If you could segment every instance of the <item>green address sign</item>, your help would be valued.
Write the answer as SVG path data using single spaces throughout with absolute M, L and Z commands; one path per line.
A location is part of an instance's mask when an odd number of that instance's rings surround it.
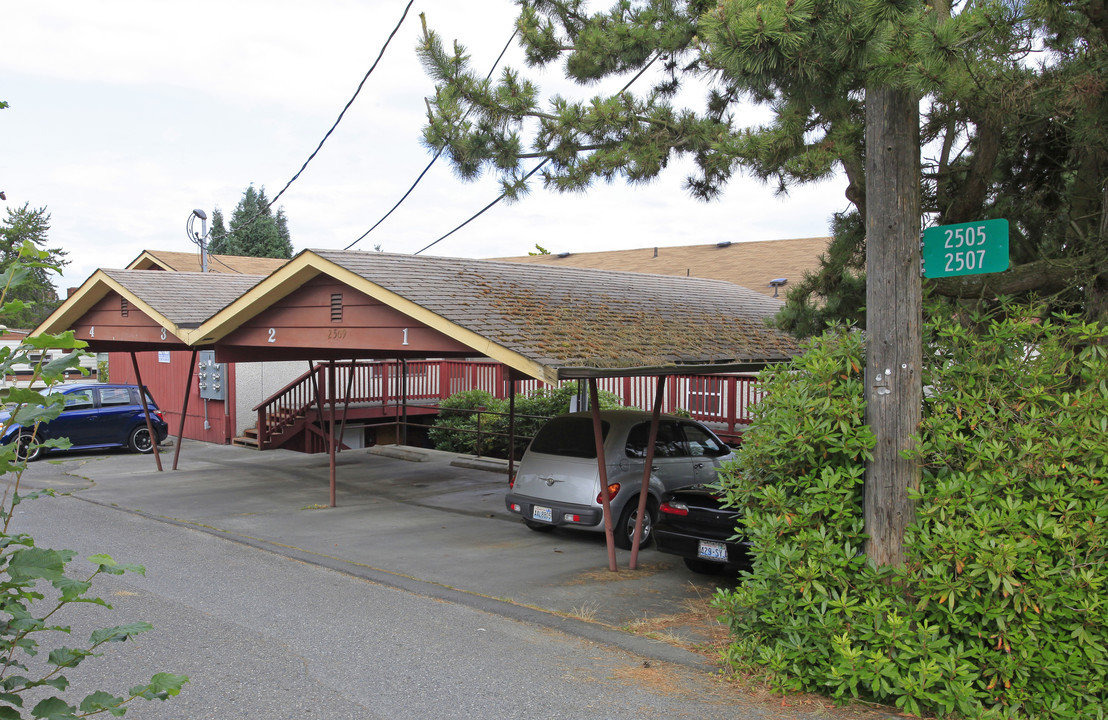
M 1001 272 L 1009 268 L 1009 228 L 1007 219 L 990 220 L 933 227 L 924 230 L 922 248 L 923 276 L 929 278 Z

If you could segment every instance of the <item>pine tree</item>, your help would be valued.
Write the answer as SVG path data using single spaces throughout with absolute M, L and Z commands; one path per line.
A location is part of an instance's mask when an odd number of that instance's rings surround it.
M 932 292 L 967 301 L 1007 294 L 1048 295 L 1054 307 L 1108 318 L 1108 96 L 1103 79 L 1108 72 L 1108 16 L 1100 2 L 969 0 L 953 8 L 947 1 L 869 2 L 862 0 L 648 0 L 617 3 L 606 11 L 591 13 L 585 0 L 521 0 L 518 27 L 529 65 L 562 67 L 567 77 L 586 87 L 613 76 L 634 79 L 628 90 L 581 100 L 542 96 L 537 85 L 512 68 L 491 83 L 472 68 L 462 45 L 447 51 L 436 33 L 426 31 L 420 58 L 437 83 L 423 142 L 446 153 L 463 179 L 497 172 L 509 197 L 523 196 L 535 168 L 548 188 L 585 191 L 596 178 L 645 182 L 655 177 L 677 156 L 692 158 L 697 172 L 686 180 L 687 191 L 704 200 L 721 197 L 732 174 L 743 170 L 787 193 L 791 187 L 841 174 L 852 209 L 836 220 L 835 250 L 820 274 L 792 289 L 785 323 L 793 329 L 816 329 L 840 307 L 850 319 L 861 287 L 864 232 L 857 232 L 866 213 L 865 100 L 867 87 L 885 85 L 921 98 L 921 210 L 926 225 L 1006 217 L 1012 230 L 1012 268 L 1004 273 L 926 281 Z M 680 106 L 678 92 L 694 81 L 707 79 L 709 86 L 699 111 Z M 773 115 L 765 124 L 745 125 L 740 121 L 747 101 L 767 107 Z
M 209 251 L 213 254 L 235 255 L 253 257 L 292 258 L 293 250 L 287 220 L 283 208 L 278 208 L 275 214 L 263 188 L 256 190 L 252 183 L 247 188 L 231 216 L 228 230 L 224 230 L 224 221 L 221 211 L 217 209 L 212 212 L 212 227 Z
M 234 244 L 234 238 L 228 234 L 222 212 L 219 208 L 215 208 L 212 213 L 210 233 L 210 240 L 208 244 L 208 250 L 211 254 L 232 255 L 240 255 L 237 248 Z
M 47 248 L 51 217 L 45 207 L 33 209 L 26 203 L 20 208 L 7 208 L 8 215 L 0 227 L 0 268 L 7 270 L 17 264 L 23 266 L 23 271 L 14 275 L 19 281 L 7 290 L 7 301 L 20 301 L 26 305 L 18 311 L 9 311 L 6 315 L 6 322 L 12 327 L 31 329 L 40 324 L 60 303 L 57 293 L 50 279 L 50 267 L 62 268 L 69 264 L 68 252 L 59 248 Z M 28 242 L 36 251 L 47 253 L 42 261 L 29 262 L 26 258 L 20 259 L 21 249 Z
M 510 68 L 492 83 L 471 70 L 463 46 L 448 52 L 434 33 L 426 30 L 419 55 L 437 84 L 423 136 L 426 146 L 444 152 L 466 180 L 493 171 L 510 199 L 525 195 L 531 176 L 541 170 L 544 184 L 559 190 L 585 190 L 597 179 L 643 182 L 656 178 L 674 157 L 690 156 L 698 171 L 685 182 L 694 197 L 718 199 L 733 173 L 744 170 L 786 192 L 792 186 L 843 174 L 852 208 L 836 225 L 852 231 L 835 239 L 836 249 L 820 276 L 789 294 L 791 327 L 813 327 L 814 291 L 866 290 L 868 422 L 874 427 L 879 449 L 866 471 L 868 554 L 878 564 L 899 562 L 902 529 L 913 513 L 908 491 L 918 480 L 918 470 L 900 461 L 921 411 L 919 232 L 921 214 L 936 225 L 1006 216 L 1015 229 L 1018 266 L 1009 272 L 929 283 L 934 291 L 976 302 L 1000 293 L 1054 293 L 1053 304 L 1108 318 L 1108 189 L 1108 98 L 1103 80 L 1108 62 L 1108 17 L 1101 2 L 967 0 L 954 14 L 948 0 L 641 0 L 622 0 L 604 12 L 589 14 L 585 0 L 522 0 L 517 26 L 529 65 L 562 64 L 567 77 L 585 86 L 615 75 L 630 78 L 622 91 L 579 102 L 556 96 L 544 104 L 537 86 Z M 710 85 L 700 112 L 678 106 L 678 92 L 691 80 L 706 78 Z M 737 120 L 748 101 L 770 109 L 770 121 L 745 127 Z M 1027 128 L 1054 144 L 1056 153 L 1028 143 Z M 1022 201 L 1030 193 L 1057 201 L 1045 209 Z M 871 275 L 863 285 L 857 272 L 862 257 Z M 841 297 L 826 297 L 826 308 L 844 307 Z M 1040 64 L 1027 62 L 1031 51 L 1040 51 Z M 932 156 L 920 165 L 921 146 Z

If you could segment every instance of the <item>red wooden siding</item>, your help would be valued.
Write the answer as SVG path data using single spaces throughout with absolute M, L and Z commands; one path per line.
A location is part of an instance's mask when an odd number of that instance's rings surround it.
M 192 351 L 169 351 L 164 353 L 152 352 L 140 352 L 136 354 L 143 381 L 165 416 L 172 437 L 176 437 L 179 431 L 186 384 L 189 376 L 189 367 Z M 229 443 L 235 431 L 234 402 L 235 373 L 233 365 L 228 365 L 226 382 L 228 390 L 226 401 L 204 400 L 199 397 L 198 380 L 194 373 L 184 432 L 186 438 L 222 444 Z M 136 383 L 130 353 L 109 353 L 109 382 Z M 210 427 L 205 429 L 205 402 Z M 167 354 L 169 363 L 160 362 Z
M 279 305 L 273 306 L 249 320 L 221 341 L 220 346 L 249 346 L 278 351 L 282 348 L 308 348 L 320 351 L 320 357 L 332 357 L 343 353 L 345 357 L 364 356 L 367 348 L 372 348 L 375 356 L 395 357 L 399 355 L 416 354 L 422 357 L 475 353 L 472 349 L 394 309 L 328 276 L 319 276 L 284 298 Z M 336 295 L 342 298 L 337 306 L 333 300 Z
M 167 344 L 184 346 L 186 345 L 147 315 L 126 303 L 124 298 L 113 291 L 99 301 L 72 326 L 77 339 L 84 340 L 95 346 L 105 343 L 119 342 Z

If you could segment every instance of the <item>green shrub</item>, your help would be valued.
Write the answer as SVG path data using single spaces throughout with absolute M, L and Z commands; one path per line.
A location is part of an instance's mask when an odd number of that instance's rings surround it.
M 101 689 L 75 699 L 68 677 L 84 660 L 105 654 L 110 643 L 121 643 L 151 629 L 147 622 L 135 622 L 93 631 L 87 641 L 77 641 L 74 647 L 58 644 L 69 640 L 71 628 L 57 623 L 55 616 L 69 605 L 94 604 L 111 609 L 111 605 L 93 593 L 93 581 L 101 574 L 145 573 L 142 566 L 118 563 L 106 554 L 88 557 L 95 569 L 77 576 L 69 565 L 76 553 L 37 546 L 33 535 L 13 529 L 17 506 L 26 501 L 55 494 L 50 490 L 23 492 L 20 484 L 27 464 L 17 456 L 17 442 L 0 445 L 0 473 L 6 482 L 0 501 L 0 720 L 17 720 L 25 717 L 60 720 L 103 714 L 122 716 L 134 699 L 164 700 L 177 695 L 188 680 L 187 676 L 161 672 L 153 675 L 148 683 L 136 684 L 119 696 Z M 6 435 L 16 422 L 23 428 L 35 428 L 56 418 L 63 410 L 60 396 L 47 397 L 31 387 L 41 383 L 49 387 L 62 382 L 68 372 L 79 371 L 80 349 L 87 346 L 69 331 L 61 335 L 28 337 L 16 346 L 0 347 L 0 378 L 12 373 L 15 364 L 31 364 L 33 371 L 27 387 L 0 387 L 0 403 L 8 410 L 0 419 L 0 435 Z M 18 300 L 5 302 L 6 291 L 28 275 L 31 268 L 59 269 L 48 264 L 46 254 L 27 241 L 20 250 L 18 258 L 0 272 L 0 317 L 22 310 L 24 303 Z M 43 365 L 44 349 L 58 348 L 73 351 Z M 42 442 L 43 447 L 69 448 L 70 442 L 61 437 Z M 101 660 L 102 671 L 110 659 Z
M 863 555 L 862 477 L 873 436 L 863 422 L 862 335 L 837 329 L 816 341 L 791 366 L 768 369 L 760 378 L 766 393 L 731 472 L 721 482 L 730 501 L 744 510 L 746 531 L 756 546 L 752 569 L 742 586 L 716 597 L 734 636 L 726 658 L 736 669 L 760 669 L 781 690 L 813 691 L 892 704 L 909 712 L 957 717 L 1104 718 L 1108 688 L 1108 633 L 1105 622 L 1106 529 L 1108 520 L 1108 330 L 1063 318 L 1048 321 L 979 319 L 972 331 L 948 319 L 930 324 L 924 373 L 925 407 L 915 457 L 923 469 L 914 522 L 905 535 L 907 561 L 903 567 L 875 569 Z
M 477 410 L 488 410 L 499 413 L 501 401 L 496 399 L 487 391 L 476 389 L 460 392 L 452 395 L 440 403 L 440 411 L 428 433 L 428 437 L 436 449 L 453 452 L 477 454 L 477 441 L 478 417 Z
M 481 390 L 470 390 L 454 394 L 440 404 L 441 411 L 428 434 L 435 449 L 494 457 L 507 458 L 509 438 L 509 400 L 496 399 L 488 392 Z M 557 387 L 546 387 L 515 397 L 516 426 L 515 430 L 517 458 L 531 439 L 547 418 L 568 412 L 573 398 L 577 393 L 576 383 L 567 383 Z M 622 399 L 611 393 L 601 391 L 598 395 L 602 409 L 622 407 Z M 478 419 L 478 408 L 486 410 Z M 478 437 L 478 421 L 482 433 Z

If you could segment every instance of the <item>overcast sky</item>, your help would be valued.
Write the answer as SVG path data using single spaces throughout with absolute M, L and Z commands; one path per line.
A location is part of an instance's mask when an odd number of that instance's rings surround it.
M 98 268 L 122 268 L 145 249 L 195 251 L 185 229 L 191 210 L 220 208 L 228 218 L 248 185 L 263 186 L 272 198 L 299 169 L 337 118 L 401 17 L 407 0 L 194 0 L 185 4 L 141 0 L 54 0 L 4 3 L 0 63 L 0 98 L 11 105 L 0 113 L 0 183 L 9 207 L 46 207 L 52 215 L 50 245 L 68 249 L 72 263 L 58 287 L 77 286 Z M 320 153 L 278 202 L 288 217 L 294 249 L 346 247 L 378 221 L 409 187 L 432 157 L 419 141 L 432 83 L 422 70 L 414 50 L 420 31 L 419 12 L 446 39 L 464 43 L 482 73 L 491 67 L 512 32 L 516 6 L 508 0 L 417 0 L 372 76 Z M 520 202 L 495 208 L 423 254 L 462 257 L 522 256 L 539 244 L 556 253 L 828 235 L 830 214 L 846 208 L 841 181 L 798 190 L 783 198 L 755 180 L 735 178 L 720 201 L 706 204 L 692 199 L 681 189 L 686 170 L 675 166 L 647 188 L 600 184 L 586 194 L 558 195 L 538 187 Z M 457 226 L 498 196 L 495 178 L 463 184 L 442 158 L 399 210 L 354 248 L 414 253 Z M 544 89 L 588 98 L 597 90 L 569 88 L 557 71 L 533 76 Z M 521 68 L 518 51 L 506 61 Z

